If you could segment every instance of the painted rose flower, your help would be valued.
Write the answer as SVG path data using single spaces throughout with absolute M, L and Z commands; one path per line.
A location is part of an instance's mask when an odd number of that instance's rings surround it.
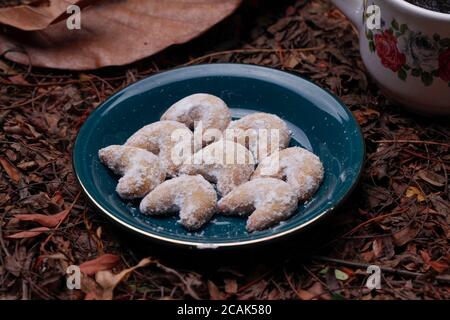
M 401 51 L 405 54 L 407 63 L 410 67 L 421 69 L 426 72 L 432 72 L 438 68 L 438 53 L 439 51 L 437 42 L 421 32 L 408 31 L 398 39 L 398 46 Z
M 404 54 L 400 52 L 397 46 L 397 38 L 390 31 L 386 30 L 381 34 L 377 34 L 374 38 L 375 48 L 378 55 L 381 59 L 382 64 L 387 68 L 388 68 L 397 73 L 406 62 L 406 58 Z
M 439 59 L 439 77 L 443 80 L 447 82 L 450 82 L 450 49 L 447 50 L 440 54 Z

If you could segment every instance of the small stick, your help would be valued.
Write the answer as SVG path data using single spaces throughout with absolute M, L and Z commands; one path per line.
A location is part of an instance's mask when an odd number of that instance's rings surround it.
M 372 140 L 372 142 L 379 143 L 406 143 L 417 144 L 434 145 L 438 145 L 443 146 L 450 147 L 450 144 L 446 143 L 430 141 L 414 140 Z
M 296 52 L 302 52 L 315 51 L 320 50 L 326 47 L 323 45 L 318 47 L 302 48 L 284 49 L 276 48 L 272 49 L 268 48 L 243 49 L 230 50 L 211 53 L 194 59 L 180 66 L 186 66 L 191 65 L 206 59 L 227 54 L 241 53 L 242 54 L 266 53 L 273 53 Z
M 344 266 L 358 268 L 366 269 L 372 264 L 350 261 L 326 257 L 324 256 L 315 256 L 311 259 L 325 262 L 332 263 Z M 398 270 L 393 268 L 380 266 L 380 269 L 384 272 L 403 276 L 413 278 L 419 277 L 423 277 L 426 275 L 418 272 L 414 272 L 403 270 Z M 436 276 L 435 279 L 440 282 L 446 283 L 450 283 L 450 276 Z
M 361 228 L 376 221 L 382 220 L 388 217 L 392 216 L 406 212 L 409 208 L 405 208 L 398 211 L 396 211 L 386 214 L 374 217 L 360 224 L 354 228 L 344 235 L 341 237 L 345 237 L 354 233 Z

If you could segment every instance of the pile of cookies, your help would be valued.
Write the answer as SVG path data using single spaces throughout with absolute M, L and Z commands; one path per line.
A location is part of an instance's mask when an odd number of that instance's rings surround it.
M 316 191 L 323 180 L 324 170 L 320 159 L 312 153 L 300 147 L 288 147 L 290 140 L 290 132 L 285 122 L 276 115 L 265 113 L 254 113 L 232 122 L 230 111 L 224 101 L 215 96 L 207 94 L 195 94 L 184 98 L 173 105 L 163 114 L 160 121 L 149 124 L 136 132 L 122 145 L 113 145 L 99 150 L 99 158 L 107 167 L 120 177 L 116 189 L 119 196 L 124 199 L 142 199 L 139 206 L 142 213 L 154 216 L 179 212 L 180 222 L 188 230 L 197 230 L 207 223 L 214 214 L 249 216 L 246 227 L 249 232 L 266 229 L 288 218 L 296 211 L 298 203 L 308 200 Z M 272 139 L 266 139 L 268 135 L 261 135 L 260 132 L 268 132 Z M 200 138 L 195 137 L 200 132 Z

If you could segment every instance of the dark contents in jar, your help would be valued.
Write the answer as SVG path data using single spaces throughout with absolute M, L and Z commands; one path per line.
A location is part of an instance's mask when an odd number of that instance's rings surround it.
M 417 6 L 430 10 L 438 12 L 450 14 L 450 0 L 404 0 L 406 1 Z

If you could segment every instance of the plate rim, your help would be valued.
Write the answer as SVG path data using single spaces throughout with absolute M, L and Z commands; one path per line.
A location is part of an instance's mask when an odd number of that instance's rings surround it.
M 81 126 L 74 141 L 72 151 L 72 167 L 77 181 L 80 186 L 82 191 L 92 204 L 110 219 L 124 228 L 135 232 L 142 236 L 167 243 L 173 244 L 186 247 L 193 247 L 199 249 L 210 249 L 227 248 L 248 246 L 254 244 L 269 242 L 286 237 L 304 229 L 324 218 L 334 211 L 344 203 L 352 193 L 360 181 L 366 157 L 366 147 L 363 133 L 359 124 L 348 107 L 333 93 L 327 89 L 319 86 L 311 80 L 307 78 L 294 73 L 270 67 L 251 64 L 233 63 L 207 63 L 188 66 L 182 66 L 158 72 L 128 85 L 113 94 L 95 108 Z M 335 100 L 350 118 L 354 121 L 362 147 L 361 158 L 358 168 L 356 177 L 347 191 L 329 208 L 321 212 L 315 217 L 296 226 L 282 232 L 275 233 L 261 238 L 242 241 L 220 242 L 209 242 L 207 243 L 176 239 L 160 235 L 141 229 L 129 224 L 110 212 L 97 202 L 94 197 L 90 194 L 82 180 L 77 172 L 75 156 L 81 133 L 87 125 L 89 119 L 94 116 L 97 112 L 101 112 L 101 108 L 112 99 L 124 93 L 132 87 L 150 78 L 161 75 L 193 68 L 230 67 L 229 65 L 240 68 L 247 68 L 261 70 L 283 74 L 301 79 L 324 91 Z

